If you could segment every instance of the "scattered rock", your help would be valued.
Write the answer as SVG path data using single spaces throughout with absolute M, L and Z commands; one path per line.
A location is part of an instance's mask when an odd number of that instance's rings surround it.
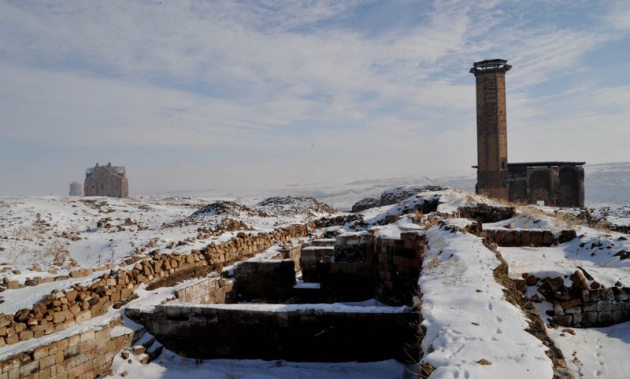
M 527 285 L 528 286 L 533 286 L 537 284 L 539 280 L 536 276 L 529 274 L 531 275 L 528 275 L 524 278 Z
M 571 276 L 570 278 L 573 284 L 572 286 L 577 289 L 579 290 L 588 289 L 588 284 L 583 274 L 578 270 L 576 270 Z

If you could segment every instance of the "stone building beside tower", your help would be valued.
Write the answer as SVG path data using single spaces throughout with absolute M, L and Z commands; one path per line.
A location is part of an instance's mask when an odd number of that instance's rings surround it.
M 86 177 L 84 183 L 84 192 L 85 196 L 96 196 L 119 197 L 119 198 L 128 197 L 128 180 L 126 174 L 126 170 L 124 166 L 112 166 L 110 162 L 105 166 L 101 166 L 97 163 L 94 168 L 88 168 L 86 171 Z
M 477 179 L 476 192 L 496 199 L 524 203 L 543 203 L 550 206 L 569 207 L 584 207 L 584 162 L 559 162 L 555 161 L 543 162 L 508 163 L 507 139 L 506 91 L 505 74 L 513 67 L 507 64 L 507 60 L 494 59 L 475 62 L 470 70 L 476 80 L 477 146 Z

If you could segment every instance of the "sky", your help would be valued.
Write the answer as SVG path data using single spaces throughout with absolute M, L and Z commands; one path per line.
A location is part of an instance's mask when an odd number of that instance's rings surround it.
M 471 174 L 476 161 L 475 79 L 468 71 L 474 61 L 501 58 L 513 66 L 506 76 L 509 162 L 563 160 L 596 163 L 629 161 L 627 145 L 630 140 L 630 2 L 623 0 L 467 1 L 364 0 L 100 1 L 0 0 L 0 196 L 67 195 L 71 181 L 83 181 L 86 168 L 108 163 L 126 166 L 131 196 L 174 191 L 258 189 L 395 177 L 429 177 Z

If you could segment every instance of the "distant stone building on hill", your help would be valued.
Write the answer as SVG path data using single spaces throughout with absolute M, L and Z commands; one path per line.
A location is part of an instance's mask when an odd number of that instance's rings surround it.
M 124 166 L 112 166 L 110 162 L 105 166 L 101 166 L 97 163 L 95 167 L 86 169 L 86 176 L 84 184 L 84 196 L 98 196 L 119 197 L 121 198 L 128 197 L 128 180 L 126 176 L 126 170 Z
M 72 182 L 70 185 L 69 196 L 82 196 L 83 194 L 83 185 L 79 182 Z

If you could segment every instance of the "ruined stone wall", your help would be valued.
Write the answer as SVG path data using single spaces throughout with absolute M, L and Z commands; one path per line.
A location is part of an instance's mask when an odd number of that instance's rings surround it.
M 374 236 L 370 234 L 362 234 L 358 235 L 344 235 L 336 237 L 333 256 L 329 260 L 325 259 L 317 265 L 321 278 L 322 287 L 330 297 L 330 301 L 360 301 L 373 298 L 375 278 L 374 269 Z
M 293 260 L 282 260 L 280 261 L 247 261 L 238 263 L 234 270 L 234 276 L 236 280 L 236 289 L 240 300 L 246 301 L 253 300 L 271 302 L 281 302 L 289 298 L 293 295 L 293 288 L 296 283 L 296 274 Z
M 334 310 L 330 307 L 318 305 L 279 305 L 272 307 L 268 305 L 252 306 L 240 309 L 230 306 L 183 304 L 158 305 L 153 313 L 142 313 L 142 322 L 153 335 L 167 348 L 185 356 L 197 358 L 255 359 L 301 361 L 363 361 L 393 359 L 406 360 L 417 355 L 409 351 L 409 346 L 417 346 L 415 330 L 412 325 L 418 321 L 418 313 L 410 308 L 384 309 L 380 312 L 362 307 L 349 307 L 345 310 Z
M 417 285 L 421 264 L 421 257 L 424 246 L 423 238 L 415 232 L 403 233 L 400 239 L 379 238 L 372 235 L 354 235 L 337 237 L 335 246 L 308 246 L 303 248 L 301 257 L 302 275 L 304 281 L 321 283 L 322 288 L 328 295 L 331 301 L 358 301 L 374 298 L 386 304 L 395 305 L 411 304 L 411 298 L 417 294 Z
M 14 314 L 0 314 L 0 347 L 46 336 L 65 330 L 74 325 L 88 321 L 92 318 L 106 313 L 110 306 L 119 307 L 133 299 L 133 293 L 141 283 L 149 284 L 156 281 L 187 269 L 210 264 L 227 264 L 244 259 L 262 251 L 277 242 L 283 242 L 291 239 L 308 235 L 312 229 L 312 225 L 293 225 L 288 227 L 276 229 L 272 233 L 250 234 L 242 233 L 230 240 L 217 244 L 211 243 L 202 250 L 193 250 L 188 254 L 173 253 L 169 254 L 155 254 L 148 257 L 132 256 L 120 264 L 124 269 L 111 270 L 98 277 L 90 285 L 74 284 L 71 289 L 54 291 L 30 309 L 23 309 Z M 94 269 L 80 269 L 70 272 L 70 277 L 75 278 L 85 277 L 93 273 Z M 16 282 L 12 282 L 9 290 L 25 286 Z M 103 266 L 104 271 L 114 266 Z M 0 365 L 4 365 L 5 361 L 0 361 Z
M 182 302 L 202 304 L 226 304 L 230 295 L 234 289 L 235 285 L 234 280 L 230 279 L 220 278 L 207 278 L 191 285 L 177 290 L 177 301 Z
M 537 167 L 533 162 L 529 168 L 526 164 L 516 164 L 509 167 L 509 200 L 513 202 L 534 204 L 542 200 L 547 206 L 570 207 L 584 207 L 584 171 L 582 166 L 568 164 L 556 166 Z
M 356 301 L 362 301 L 370 299 L 374 297 L 375 280 L 373 262 L 333 262 L 320 264 L 320 270 L 322 274 L 321 287 L 329 297 L 329 301 L 333 302 Z
M 557 194 L 557 206 L 562 207 L 584 207 L 584 169 L 580 166 L 564 166 L 559 168 L 558 183 L 556 192 Z
M 321 282 L 320 263 L 329 263 L 334 254 L 335 246 L 307 246 L 301 249 L 299 261 L 302 273 L 302 277 L 305 282 Z
M 396 305 L 411 304 L 413 298 L 418 292 L 417 284 L 421 269 L 425 238 L 412 231 L 411 233 L 402 233 L 401 239 L 383 239 L 379 238 L 375 240 L 375 254 L 376 260 L 375 265 L 377 278 L 375 288 L 375 299 L 389 305 Z
M 26 350 L 2 359 L 0 363 L 0 378 L 37 378 L 41 379 L 48 378 L 93 378 L 106 375 L 116 354 L 123 349 L 130 347 L 133 336 L 132 332 L 121 334 L 112 334 L 113 327 L 103 327 L 81 332 L 37 347 L 31 350 Z
M 554 314 L 553 319 L 558 325 L 574 327 L 602 327 L 620 323 L 630 321 L 630 288 L 612 287 L 614 288 L 585 289 L 580 291 L 576 296 L 564 301 L 555 303 L 553 312 Z
M 575 230 L 563 230 L 556 234 L 549 230 L 539 229 L 492 229 L 490 230 L 484 230 L 482 234 L 489 242 L 495 243 L 499 246 L 507 247 L 522 246 L 542 247 L 555 245 L 567 242 L 577 237 Z
M 301 251 L 302 247 L 303 246 L 299 245 L 297 246 L 293 246 L 289 247 L 285 250 L 285 254 L 284 258 L 288 258 L 292 260 L 293 260 L 295 267 L 296 272 L 301 270 Z

